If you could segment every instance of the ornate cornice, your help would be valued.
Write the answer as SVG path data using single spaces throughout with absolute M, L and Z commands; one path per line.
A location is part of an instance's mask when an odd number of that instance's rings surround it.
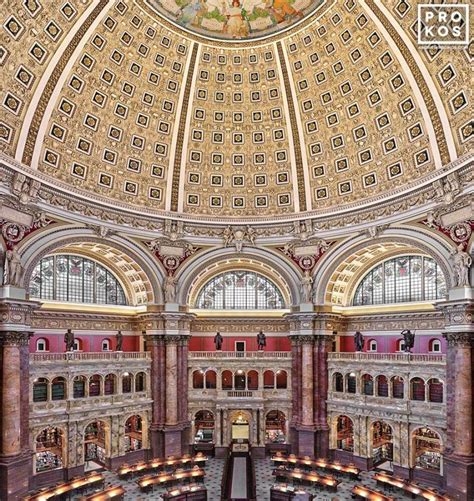
M 187 236 L 202 237 L 222 239 L 222 232 L 228 224 L 251 224 L 255 226 L 256 237 L 262 238 L 292 234 L 293 226 L 287 222 L 303 219 L 312 220 L 314 231 L 338 230 L 346 228 L 353 230 L 354 225 L 362 225 L 381 218 L 396 217 L 403 220 L 403 213 L 415 210 L 422 212 L 436 200 L 436 192 L 432 182 L 445 178 L 452 172 L 457 171 L 461 186 L 468 186 L 474 178 L 474 160 L 470 154 L 460 158 L 448 165 L 441 171 L 432 172 L 414 182 L 410 186 L 393 190 L 368 201 L 363 201 L 345 205 L 339 210 L 333 208 L 316 210 L 289 215 L 280 216 L 237 218 L 220 218 L 213 216 L 197 216 L 133 206 L 124 202 L 116 201 L 70 186 L 43 173 L 35 171 L 0 152 L 0 179 L 9 186 L 14 173 L 20 171 L 30 178 L 40 181 L 42 185 L 38 194 L 40 207 L 67 218 L 72 212 L 73 218 L 88 219 L 91 223 L 118 224 L 134 230 L 151 231 L 163 231 L 162 219 L 174 219 L 187 222 L 184 229 Z

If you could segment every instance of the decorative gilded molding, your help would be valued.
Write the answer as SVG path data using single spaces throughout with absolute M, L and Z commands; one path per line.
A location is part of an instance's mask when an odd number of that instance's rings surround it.
M 382 24 L 394 41 L 401 52 L 406 62 L 416 81 L 424 100 L 433 125 L 441 158 L 443 165 L 449 164 L 451 159 L 446 138 L 444 132 L 440 116 L 434 100 L 425 79 L 416 62 L 402 38 L 395 29 L 378 6 L 374 0 L 366 0 L 366 3 Z
M 31 162 L 40 126 L 47 106 L 52 96 L 57 83 L 67 64 L 73 53 L 89 28 L 100 13 L 109 3 L 107 0 L 100 0 L 98 5 L 94 9 L 87 19 L 75 35 L 60 58 L 55 67 L 41 97 L 39 101 L 32 120 L 25 145 L 22 158 L 22 162 L 29 165 Z

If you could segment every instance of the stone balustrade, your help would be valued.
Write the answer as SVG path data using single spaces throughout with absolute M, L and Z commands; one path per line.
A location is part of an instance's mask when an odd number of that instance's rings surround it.
M 189 359 L 193 360 L 194 359 L 242 359 L 240 358 L 249 359 L 291 359 L 291 352 L 287 351 L 247 351 L 243 352 L 231 351 L 189 351 Z
M 151 360 L 150 352 L 67 352 L 63 353 L 30 353 L 30 364 L 57 362 L 71 362 L 75 363 L 101 361 L 121 361 L 140 360 L 147 361 Z
M 333 352 L 328 354 L 328 361 L 339 361 L 360 362 L 365 363 L 369 362 L 378 363 L 392 362 L 402 364 L 410 364 L 429 363 L 445 365 L 446 361 L 446 356 L 443 354 L 428 354 L 398 353 L 391 353 L 349 352 Z

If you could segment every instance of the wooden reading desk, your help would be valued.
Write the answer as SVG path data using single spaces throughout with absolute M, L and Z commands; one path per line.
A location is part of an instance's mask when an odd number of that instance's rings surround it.
M 174 482 L 180 482 L 185 480 L 202 481 L 205 475 L 205 471 L 201 468 L 195 467 L 190 470 L 178 470 L 172 473 L 163 472 L 156 475 L 145 476 L 136 482 L 142 491 L 146 491 L 153 488 L 156 485 L 167 485 Z
M 297 469 L 289 470 L 281 467 L 274 470 L 272 474 L 278 478 L 284 478 L 288 481 L 292 481 L 296 480 L 312 484 L 316 484 L 325 487 L 334 492 L 337 492 L 337 488 L 340 482 L 333 477 L 322 475 L 318 473 L 313 471 L 309 472 L 305 472 L 301 470 Z
M 96 493 L 90 495 L 86 497 L 81 498 L 81 501 L 122 501 L 125 493 L 125 489 L 120 486 L 113 486 L 106 489 Z
M 406 480 L 395 477 L 382 473 L 377 473 L 373 476 L 378 485 L 396 487 L 403 490 L 404 492 L 413 497 L 419 496 L 429 501 L 450 501 L 450 498 L 449 498 L 431 490 L 417 485 Z
M 163 500 L 184 501 L 207 501 L 207 489 L 202 485 L 194 484 L 191 484 L 170 490 L 166 493 L 161 495 Z
M 356 485 L 352 490 L 352 497 L 355 498 L 366 499 L 370 501 L 394 501 L 394 498 L 387 496 L 384 494 L 361 485 Z
M 95 473 L 87 476 L 71 480 L 65 483 L 44 490 L 36 494 L 24 498 L 24 501 L 45 501 L 53 499 L 64 499 L 74 491 L 83 490 L 103 484 L 105 476 L 99 473 Z
M 311 501 L 315 498 L 313 495 L 299 488 L 292 485 L 286 484 L 276 484 L 271 487 L 270 492 L 270 501 Z
M 287 456 L 277 453 L 272 456 L 272 460 L 275 465 L 292 465 L 300 467 L 308 467 L 312 469 L 317 468 L 333 472 L 346 474 L 351 478 L 355 480 L 359 479 L 360 470 L 354 466 L 328 462 L 322 459 L 312 459 L 306 456 L 304 457 L 298 457 L 292 454 Z
M 177 458 L 169 457 L 171 458 L 157 458 L 147 462 L 141 462 L 130 465 L 124 464 L 118 469 L 117 474 L 119 478 L 124 478 L 149 471 L 161 468 L 172 467 L 179 468 L 185 466 L 203 465 L 208 459 L 204 454 L 199 453 L 194 456 L 187 455 Z

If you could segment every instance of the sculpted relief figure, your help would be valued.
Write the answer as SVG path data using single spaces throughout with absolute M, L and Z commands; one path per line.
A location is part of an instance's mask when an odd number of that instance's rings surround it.
M 172 275 L 168 275 L 165 280 L 164 286 L 164 290 L 165 302 L 169 303 L 173 303 L 176 302 L 176 282 L 177 282 L 176 278 Z
M 301 280 L 301 292 L 302 302 L 307 303 L 311 302 L 312 298 L 313 279 L 310 274 L 309 270 L 305 270 L 304 274 Z
M 463 250 L 463 245 L 459 244 L 457 248 L 452 252 L 451 257 L 451 264 L 452 262 L 455 278 L 455 285 L 461 287 L 470 285 L 469 275 L 469 271 L 472 264 L 472 257 L 468 253 Z
M 13 248 L 12 250 L 7 250 L 5 254 L 4 261 L 3 285 L 19 286 L 22 277 L 23 271 L 20 255 L 17 249 Z

